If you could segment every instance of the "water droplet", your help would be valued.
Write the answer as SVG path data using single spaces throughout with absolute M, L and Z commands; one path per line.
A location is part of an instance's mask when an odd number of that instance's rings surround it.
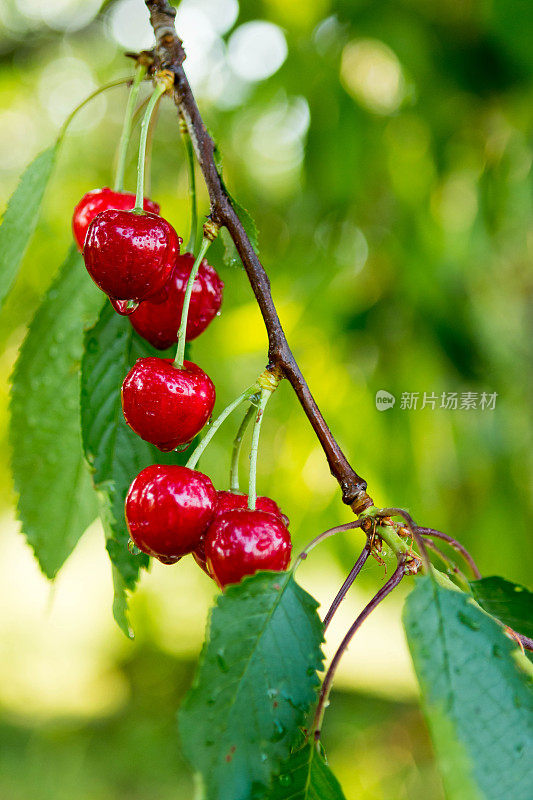
M 134 555 L 139 555 L 141 551 L 137 547 L 134 542 L 130 539 L 127 546 L 130 553 Z
M 291 777 L 288 775 L 280 775 L 279 780 L 280 785 L 284 787 L 287 787 L 291 785 L 292 781 Z
M 496 644 L 495 644 L 492 649 L 493 655 L 498 658 L 502 658 L 505 655 L 504 650 L 500 645 Z
M 515 585 L 513 588 L 513 591 L 518 592 L 523 592 L 525 588 L 519 585 Z
M 224 656 L 224 651 L 225 650 L 221 649 L 217 651 L 216 658 L 218 666 L 222 672 L 226 672 L 230 669 Z
M 87 352 L 91 353 L 95 353 L 98 349 L 98 344 L 96 339 L 95 338 L 91 338 L 87 341 L 86 348 Z
M 472 630 L 477 631 L 480 627 L 480 623 L 468 615 L 461 611 L 459 611 L 457 616 L 460 622 Z
M 267 695 L 269 699 L 271 699 L 275 698 L 278 694 L 278 689 L 274 688 L 270 688 L 268 689 L 267 690 Z
M 270 737 L 270 742 L 277 742 L 281 740 L 286 734 L 286 727 L 278 720 L 274 720 L 274 728 L 273 732 Z
M 115 310 L 118 314 L 126 316 L 132 314 L 139 306 L 139 302 L 131 300 L 118 300 L 110 297 L 111 304 Z

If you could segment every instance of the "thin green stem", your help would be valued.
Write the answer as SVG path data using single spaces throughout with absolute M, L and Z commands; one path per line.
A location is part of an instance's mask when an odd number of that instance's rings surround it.
M 248 496 L 248 509 L 255 510 L 257 495 L 256 483 L 258 450 L 260 433 L 264 412 L 268 401 L 273 391 L 268 388 L 262 388 L 252 435 L 250 455 L 249 487 Z
M 233 445 L 232 457 L 230 469 L 230 490 L 233 492 L 240 492 L 239 475 L 239 464 L 241 448 L 244 435 L 256 411 L 256 406 L 252 403 L 246 412 L 235 437 Z
M 100 87 L 87 96 L 78 106 L 76 106 L 66 119 L 61 128 L 58 135 L 58 141 L 61 141 L 65 134 L 67 129 L 75 115 L 87 104 L 93 99 L 105 91 L 111 88 L 129 83 L 132 81 L 131 77 L 124 77 L 110 82 Z
M 129 95 L 125 113 L 122 131 L 118 151 L 118 156 L 114 187 L 115 191 L 123 191 L 124 187 L 124 181 L 127 153 L 131 135 L 133 116 L 142 81 L 147 73 L 147 67 L 143 64 L 138 64 L 136 68 L 134 78 Z
M 194 282 L 197 276 L 201 262 L 204 257 L 211 242 L 210 238 L 204 237 L 198 254 L 194 262 L 187 284 L 184 297 L 180 326 L 178 332 L 178 339 L 176 355 L 174 362 L 174 366 L 179 369 L 183 368 L 185 350 L 188 313 Z
M 148 131 L 144 165 L 145 173 L 145 184 L 144 191 L 146 196 L 150 196 L 151 192 L 151 165 L 155 130 L 161 102 L 161 97 L 159 97 L 150 120 Z
M 137 187 L 135 208 L 133 209 L 134 213 L 143 213 L 144 189 L 145 159 L 147 139 L 151 116 L 156 105 L 159 99 L 166 90 L 166 86 L 162 83 L 158 83 L 155 88 L 150 98 L 142 121 L 140 139 L 138 160 L 137 173 Z
M 186 465 L 190 470 L 195 468 L 202 454 L 217 431 L 225 420 L 241 403 L 250 398 L 257 392 L 259 387 L 256 383 L 249 387 L 222 411 L 216 419 L 212 422 L 203 438 L 191 455 Z
M 190 211 L 191 215 L 189 240 L 187 246 L 187 252 L 194 253 L 197 239 L 197 228 L 198 224 L 197 203 L 195 165 L 195 160 L 194 151 L 191 139 L 187 130 L 182 131 L 182 136 L 186 151 L 189 177 Z

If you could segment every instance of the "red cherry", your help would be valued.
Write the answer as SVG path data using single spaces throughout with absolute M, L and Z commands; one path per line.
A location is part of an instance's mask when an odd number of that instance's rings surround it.
M 88 192 L 84 195 L 75 207 L 72 220 L 73 235 L 81 253 L 89 225 L 97 214 L 110 208 L 126 210 L 132 210 L 135 205 L 135 193 L 114 191 L 107 187 Z M 160 211 L 159 205 L 148 198 L 144 198 L 144 210 L 158 215 Z
M 180 323 L 186 286 L 194 261 L 194 256 L 188 252 L 177 257 L 176 264 L 169 280 L 158 294 L 143 302 L 130 316 L 130 321 L 137 332 L 157 348 L 163 350 L 176 343 L 178 330 Z M 204 259 L 201 263 L 197 277 L 194 283 L 189 307 L 186 338 L 191 341 L 204 331 L 221 308 L 223 283 L 214 268 Z
M 113 299 L 139 301 L 159 291 L 170 277 L 181 242 L 172 226 L 163 218 L 151 213 L 139 214 L 127 211 L 109 209 L 98 214 L 91 223 L 87 233 L 83 254 L 87 270 L 97 285 Z
M 183 370 L 175 367 L 172 360 L 153 357 L 139 358 L 122 383 L 122 405 L 125 419 L 128 424 L 141 438 L 155 445 L 162 451 L 170 451 L 183 444 L 189 443 L 205 425 L 212 413 L 216 397 L 214 385 L 208 375 L 194 363 L 185 360 Z
M 216 517 L 228 511 L 238 508 L 247 508 L 248 500 L 248 495 L 243 493 L 237 493 L 222 490 L 217 492 L 218 503 L 216 510 Z M 275 501 L 268 497 L 262 496 L 256 497 L 256 509 L 270 513 L 277 517 L 287 528 L 289 525 L 289 519 L 281 510 Z
M 214 578 L 213 574 L 207 564 L 205 552 L 205 540 L 203 536 L 202 539 L 198 545 L 195 548 L 192 553 L 194 559 L 198 565 L 209 577 Z
M 216 581 L 222 588 L 231 583 L 238 583 L 244 576 L 253 574 L 259 570 L 271 570 L 278 571 L 285 570 L 289 564 L 291 552 L 291 541 L 289 532 L 280 520 L 272 514 L 260 510 L 234 509 L 216 517 L 205 534 L 205 551 L 208 569 L 212 571 Z
M 222 490 L 217 492 L 217 505 L 215 511 L 215 518 L 231 510 L 238 508 L 243 509 L 247 508 L 248 498 L 247 494 Z M 289 527 L 289 520 L 287 516 L 283 514 L 278 505 L 270 498 L 264 496 L 256 497 L 256 509 L 270 513 L 277 517 L 281 521 L 285 527 Z M 205 540 L 203 539 L 193 552 L 193 557 L 202 570 L 211 577 L 214 577 L 206 562 L 205 547 Z
M 163 563 L 174 563 L 182 556 L 192 551 L 199 541 L 213 517 L 216 501 L 216 492 L 210 479 L 200 472 L 181 466 L 152 465 L 142 470 L 133 481 L 129 489 L 125 504 L 125 516 L 130 535 L 136 546 L 144 552 L 157 558 Z

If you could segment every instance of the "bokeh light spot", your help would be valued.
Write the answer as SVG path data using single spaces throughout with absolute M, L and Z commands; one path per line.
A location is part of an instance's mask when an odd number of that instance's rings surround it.
M 362 39 L 349 42 L 343 50 L 341 62 L 341 79 L 347 91 L 363 106 L 376 113 L 383 114 L 391 114 L 399 108 L 405 96 L 405 82 L 399 60 L 391 49 L 381 41 L 370 39 Z
M 264 21 L 256 20 L 244 24 L 237 28 L 231 36 L 228 45 L 228 57 L 231 67 L 238 76 L 250 81 L 258 81 L 266 79 L 275 73 L 285 61 L 288 51 L 285 37 L 278 25 Z

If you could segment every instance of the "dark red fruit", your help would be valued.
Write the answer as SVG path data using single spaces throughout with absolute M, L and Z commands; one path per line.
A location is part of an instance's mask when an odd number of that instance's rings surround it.
M 289 564 L 291 552 L 291 541 L 289 531 L 275 515 L 259 510 L 235 509 L 216 517 L 205 534 L 205 553 L 208 567 L 220 587 L 239 582 L 246 575 L 251 575 L 260 570 L 285 570 Z
M 216 516 L 237 508 L 247 508 L 248 500 L 248 494 L 238 493 L 222 490 L 224 491 L 217 491 L 218 504 L 216 510 Z M 281 510 L 275 501 L 268 497 L 262 496 L 256 497 L 256 509 L 270 513 L 277 517 L 287 528 L 289 524 L 289 519 Z
M 159 291 L 170 277 L 178 254 L 181 241 L 172 226 L 163 218 L 151 213 L 139 214 L 127 211 L 110 209 L 98 214 L 91 223 L 88 230 L 83 253 L 87 270 L 97 285 L 113 299 L 140 301 Z
M 178 256 L 175 267 L 169 280 L 158 294 L 143 302 L 130 316 L 130 321 L 136 331 L 155 347 L 163 350 L 176 343 L 178 330 L 180 323 L 186 286 L 194 261 L 194 256 L 189 253 Z M 222 301 L 223 284 L 214 268 L 204 259 L 201 263 L 197 277 L 194 281 L 188 315 L 186 340 L 192 340 L 202 333 L 219 311 Z
M 155 445 L 162 451 L 170 451 L 181 445 L 188 443 L 199 433 L 210 417 L 215 403 L 215 388 L 209 376 L 194 363 L 185 360 L 183 370 L 175 367 L 172 360 L 153 357 L 145 357 L 137 360 L 122 384 L 122 405 L 125 419 L 128 424 L 141 438 Z
M 135 194 L 128 192 L 119 192 L 104 186 L 104 188 L 92 190 L 84 195 L 74 209 L 72 224 L 73 234 L 79 250 L 82 252 L 88 227 L 96 215 L 103 211 L 110 209 L 132 210 L 135 205 Z M 158 204 L 144 197 L 144 210 L 156 214 L 160 214 L 160 208 Z
M 201 541 L 195 548 L 192 553 L 194 559 L 198 565 L 209 577 L 214 578 L 214 577 L 208 566 L 206 561 L 205 548 L 205 541 L 204 536 Z
M 217 492 L 217 506 L 215 510 L 215 518 L 231 510 L 238 508 L 243 509 L 247 508 L 248 499 L 248 495 L 246 494 L 222 490 Z M 289 519 L 281 510 L 277 504 L 270 498 L 261 496 L 256 498 L 256 509 L 270 513 L 277 517 L 287 529 L 289 525 Z M 193 552 L 193 556 L 197 563 L 206 574 L 213 578 L 206 562 L 205 547 L 205 542 L 203 538 L 200 543 Z
M 125 504 L 125 516 L 131 539 L 140 550 L 159 559 L 163 564 L 173 563 L 196 547 L 213 517 L 216 504 L 216 492 L 210 479 L 200 472 L 181 466 L 152 465 L 142 470 L 133 481 L 129 489 Z

